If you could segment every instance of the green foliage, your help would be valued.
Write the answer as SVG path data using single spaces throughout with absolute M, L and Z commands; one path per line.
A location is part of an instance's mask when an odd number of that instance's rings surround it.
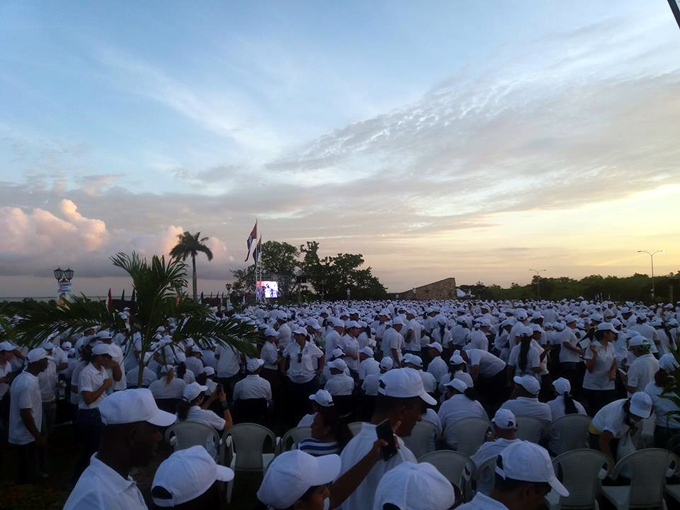
M 192 235 L 190 232 L 186 231 L 178 235 L 178 243 L 172 249 L 170 253 L 170 257 L 184 261 L 191 256 L 192 264 L 192 283 L 193 299 L 197 300 L 197 284 L 196 257 L 198 253 L 204 253 L 210 262 L 213 258 L 213 254 L 209 247 L 204 243 L 210 238 L 206 237 L 200 238 L 201 233 L 200 231 Z

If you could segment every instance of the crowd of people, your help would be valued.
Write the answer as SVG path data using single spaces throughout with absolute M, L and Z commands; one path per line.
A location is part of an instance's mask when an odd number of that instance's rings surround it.
M 680 422 L 675 383 L 680 304 L 592 302 L 580 299 L 557 302 L 425 301 L 341 302 L 288 306 L 258 305 L 236 312 L 232 307 L 212 310 L 218 320 L 234 319 L 248 324 L 259 333 L 258 357 L 249 357 L 218 340 L 173 337 L 177 323 L 172 317 L 156 330 L 155 343 L 144 353 L 139 333 L 94 328 L 78 333 L 58 330 L 42 346 L 31 349 L 0 341 L 0 414 L 16 463 L 18 483 L 31 483 L 49 474 L 49 439 L 61 404 L 81 446 L 66 508 L 147 508 L 130 475 L 131 469 L 148 465 L 165 426 L 184 421 L 204 423 L 221 433 L 242 422 L 258 422 L 281 434 L 294 427 L 310 427 L 310 436 L 277 456 L 267 470 L 256 498 L 271 509 L 358 509 L 538 508 L 549 491 L 569 494 L 556 477 L 550 460 L 559 450 L 560 437 L 552 432 L 538 444 L 517 439 L 517 418 L 526 416 L 540 420 L 548 431 L 553 421 L 569 414 L 590 415 L 589 443 L 616 462 L 633 443 L 677 450 Z M 428 463 L 419 463 L 404 442 L 420 420 L 431 423 L 436 432 L 431 449 L 459 449 L 456 422 L 474 416 L 491 422 L 488 439 L 471 458 L 477 467 L 493 458 L 497 460 L 495 488 L 465 503 L 459 490 Z M 218 485 L 234 478 L 231 469 L 215 464 L 215 453 L 202 445 L 174 452 L 157 470 L 151 492 L 153 505 L 165 508 L 219 508 Z M 379 438 L 379 426 L 389 423 L 390 435 Z M 364 422 L 353 434 L 349 422 Z M 129 325 L 129 309 L 119 314 Z

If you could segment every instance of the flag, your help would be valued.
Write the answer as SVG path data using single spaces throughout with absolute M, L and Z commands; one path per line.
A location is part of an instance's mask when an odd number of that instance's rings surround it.
M 200 297 L 200 302 L 203 303 L 204 301 L 204 294 L 202 291 Z
M 109 310 L 112 310 L 113 306 L 112 299 L 112 295 L 111 288 L 109 288 L 107 298 L 107 306 Z
M 125 297 L 125 290 L 123 289 L 121 297 L 121 301 L 123 301 L 124 303 Z
M 257 220 L 255 224 L 255 225 L 249 236 L 247 240 L 247 249 L 248 251 L 247 256 L 244 262 L 248 262 L 247 261 L 250 256 L 251 248 L 252 244 L 257 238 Z
M 136 293 L 134 286 L 133 288 L 131 300 L 132 303 L 135 303 Z
M 256 247 L 254 251 L 253 252 L 253 261 L 254 259 L 255 264 L 257 264 L 259 257 L 261 253 L 261 236 Z

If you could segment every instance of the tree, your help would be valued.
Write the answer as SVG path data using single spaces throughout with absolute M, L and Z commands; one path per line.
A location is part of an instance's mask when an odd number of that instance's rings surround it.
M 12 333 L 20 345 L 37 346 L 53 333 L 69 331 L 73 334 L 97 327 L 125 333 L 127 348 L 134 348 L 134 337 L 140 337 L 141 350 L 139 357 L 140 366 L 146 366 L 145 353 L 165 352 L 159 347 L 152 350 L 157 329 L 167 324 L 169 318 L 174 318 L 177 326 L 172 335 L 172 349 L 179 342 L 190 337 L 200 346 L 206 348 L 211 341 L 221 345 L 230 345 L 250 356 L 255 355 L 255 343 L 258 337 L 257 331 L 251 326 L 233 319 L 222 321 L 215 320 L 208 307 L 178 291 L 186 284 L 186 265 L 180 258 L 172 258 L 166 262 L 165 257 L 153 256 L 150 262 L 134 253 L 130 256 L 120 253 L 110 258 L 115 266 L 121 268 L 131 277 L 136 293 L 137 311 L 130 317 L 129 330 L 118 313 L 109 309 L 105 301 L 90 300 L 84 296 L 70 298 L 63 307 L 53 302 L 26 301 L 3 307 L 0 311 L 6 318 L 20 316 L 12 325 Z M 140 369 L 139 387 L 143 373 Z
M 178 236 L 178 243 L 174 246 L 170 252 L 170 256 L 185 261 L 190 255 L 192 262 L 192 275 L 193 299 L 197 300 L 197 282 L 196 259 L 197 254 L 201 252 L 205 254 L 210 262 L 213 258 L 213 253 L 205 243 L 210 238 L 206 237 L 200 238 L 200 231 L 193 235 L 190 232 L 186 231 Z

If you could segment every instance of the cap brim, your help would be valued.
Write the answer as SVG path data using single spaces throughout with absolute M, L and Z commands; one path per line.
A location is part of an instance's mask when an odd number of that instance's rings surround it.
M 548 482 L 552 489 L 558 494 L 563 497 L 569 497 L 569 492 L 566 488 L 557 478 L 558 477 L 553 476 Z
M 631 403 L 630 410 L 631 414 L 635 415 L 641 419 L 647 419 L 651 416 L 651 412 L 652 410 L 650 408 L 649 412 L 645 412 L 638 407 L 632 404 Z M 645 414 L 647 415 L 643 415 L 643 413 Z
M 150 419 L 146 420 L 149 423 L 161 427 L 167 427 L 173 424 L 177 419 L 176 415 L 163 411 L 159 409 Z
M 311 476 L 309 481 L 311 486 L 316 486 L 328 484 L 336 480 L 340 473 L 341 469 L 341 459 L 339 455 L 332 454 L 330 455 L 324 455 L 316 458 L 317 462 L 317 468 Z
M 426 403 L 430 405 L 436 405 L 437 403 L 436 399 L 435 399 L 426 392 L 423 390 L 419 395 L 420 398 Z
M 226 466 L 216 465 L 216 480 L 223 482 L 228 482 L 234 479 L 234 471 Z

